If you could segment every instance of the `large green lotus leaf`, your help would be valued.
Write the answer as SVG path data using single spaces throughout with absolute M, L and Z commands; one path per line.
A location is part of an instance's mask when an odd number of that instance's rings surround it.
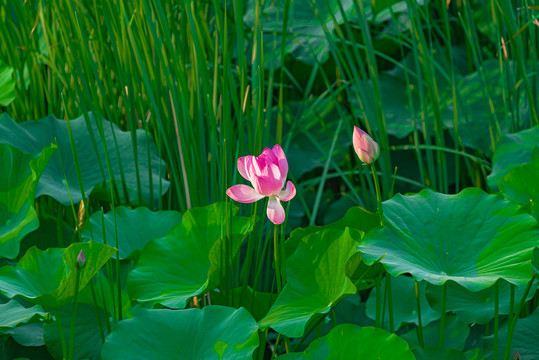
M 449 349 L 433 347 L 425 348 L 426 349 L 418 348 L 414 349 L 413 353 L 414 353 L 416 360 L 430 360 L 434 359 L 439 360 L 466 360 L 466 357 L 464 353 L 458 350 L 454 349 Z
M 67 268 L 62 259 L 64 249 L 56 249 L 52 248 L 45 251 L 40 251 L 36 247 L 32 247 L 27 252 L 19 261 L 16 267 L 6 265 L 0 268 L 0 291 L 5 295 L 10 298 L 17 296 L 21 297 L 33 303 L 49 307 L 55 307 L 56 303 L 55 299 L 51 294 L 59 287 L 61 280 L 67 276 Z
M 455 312 L 462 322 L 485 324 L 494 318 L 495 292 L 495 286 L 476 292 L 471 292 L 451 280 L 446 283 L 447 290 L 446 297 L 446 310 Z M 500 279 L 499 288 L 499 314 L 506 315 L 509 313 L 510 301 L 510 284 Z M 429 302 L 434 309 L 439 311 L 442 292 L 441 287 L 428 284 L 426 292 L 426 295 Z M 525 289 L 522 285 L 515 289 L 515 309 Z M 537 285 L 536 281 L 528 297 L 529 300 L 534 296 Z
M 370 327 L 362 327 L 352 324 L 344 324 L 336 326 L 328 335 L 314 340 L 303 353 L 291 353 L 279 356 L 277 359 L 282 360 L 299 360 L 303 359 L 322 360 L 337 360 L 350 359 L 373 360 L 415 360 L 414 356 L 407 343 L 399 337 L 382 329 Z
M 0 60 L 0 106 L 8 106 L 15 98 L 15 91 L 14 93 L 16 82 L 12 75 L 14 70 L 7 65 L 7 64 Z
M 16 300 L 12 299 L 7 304 L 0 304 L 0 333 L 5 333 L 7 330 L 15 328 L 25 324 L 38 323 L 48 319 L 48 314 L 39 306 L 35 306 L 27 308 L 22 305 Z
M 538 126 L 515 133 L 504 135 L 498 143 L 492 160 L 493 166 L 491 173 L 487 176 L 487 183 L 491 189 L 496 190 L 500 181 L 513 169 L 519 166 L 530 162 L 532 152 L 539 144 L 539 126 Z
M 45 345 L 43 334 L 43 323 L 38 322 L 34 322 L 27 325 L 23 325 L 6 331 L 5 333 L 10 336 L 19 344 L 25 347 L 40 347 Z M 50 320 L 50 315 L 48 315 L 48 316 Z
M 75 260 L 80 250 L 85 251 L 86 263 L 81 272 L 79 288 L 81 291 L 88 282 L 105 263 L 116 250 L 112 247 L 94 242 L 88 243 L 75 243 L 64 249 L 51 248 L 45 251 L 41 251 L 34 247 L 30 248 L 27 252 L 19 261 L 16 266 L 3 266 L 0 270 L 0 291 L 9 298 L 17 296 L 44 307 L 56 308 L 64 304 L 74 296 L 75 290 Z
M 98 322 L 95 306 L 83 303 L 77 303 L 76 316 L 74 331 L 74 355 L 73 359 L 80 360 L 84 359 L 99 360 L 101 350 L 103 343 L 100 333 L 99 326 L 100 321 L 106 336 L 105 315 L 103 309 L 98 309 L 100 318 Z M 73 303 L 68 303 L 56 310 L 54 313 L 56 320 L 55 322 L 44 324 L 44 339 L 48 350 L 55 359 L 62 359 L 62 344 L 60 338 L 58 326 L 58 319 L 60 319 L 61 328 L 64 338 L 69 349 L 71 322 L 73 307 Z
M 539 220 L 539 209 L 537 205 L 539 202 L 539 147 L 536 147 L 532 153 L 530 163 L 516 167 L 503 177 L 499 184 L 499 188 L 502 193 L 507 199 L 516 203 L 524 207 L 531 212 L 534 217 Z
M 113 210 L 104 215 L 102 211 L 95 212 L 83 226 L 81 234 L 84 239 L 90 239 L 97 242 L 115 245 L 117 234 L 120 259 L 122 260 L 127 258 L 138 259 L 140 251 L 150 240 L 165 236 L 169 230 L 181 222 L 181 213 L 174 211 L 160 211 L 154 212 L 147 208 L 143 207 L 132 209 L 122 206 L 118 206 Z
M 303 237 L 296 250 L 286 261 L 286 278 L 287 282 L 266 317 L 259 322 L 260 327 L 264 330 L 270 327 L 283 335 L 290 337 L 299 337 L 303 335 L 307 321 L 317 314 L 326 314 L 343 296 L 355 293 L 356 289 L 352 282 L 345 275 L 346 262 L 356 251 L 357 241 L 353 238 L 360 235 L 352 229 L 340 230 L 327 229 Z
M 536 308 L 533 313 L 525 318 L 518 320 L 512 340 L 510 355 L 512 356 L 516 350 L 521 355 L 520 359 L 539 359 L 539 348 L 537 345 L 539 342 L 539 310 Z M 499 328 L 498 353 L 501 359 L 501 354 L 504 354 L 507 340 L 507 321 Z M 484 340 L 485 359 L 492 359 L 493 355 L 493 335 L 483 338 Z
M 20 244 L 25 235 L 39 227 L 39 223 L 34 206 L 34 200 L 35 190 L 40 177 L 55 149 L 54 145 L 40 150 L 35 154 L 26 154 L 7 144 L 0 144 L 0 185 L 0 257 L 13 259 L 19 254 Z
M 310 65 L 327 60 L 331 45 L 327 42 L 324 26 L 331 35 L 335 27 L 335 23 L 340 24 L 344 22 L 344 18 L 350 19 L 356 16 L 354 5 L 354 0 L 313 0 L 311 1 L 291 1 L 290 5 L 285 48 L 285 54 L 290 54 L 297 59 Z M 284 1 L 279 3 L 265 2 L 262 6 L 262 30 L 265 35 L 263 40 L 265 57 L 269 65 L 272 59 L 277 66 L 281 65 L 281 50 L 284 8 Z M 253 28 L 255 21 L 255 8 L 256 0 L 248 0 L 245 4 L 245 10 L 244 21 L 249 28 Z M 372 11 L 369 6 L 368 18 L 372 18 Z M 339 8 L 339 2 L 345 13 L 345 18 Z M 335 21 L 331 18 L 333 14 Z
M 156 359 L 209 360 L 213 359 L 230 360 L 252 359 L 253 351 L 259 346 L 258 326 L 250 314 L 244 308 L 236 309 L 222 306 L 212 305 L 205 307 L 201 310 L 197 308 L 182 310 L 156 309 L 152 310 L 140 309 L 135 313 L 133 318 L 119 322 L 107 338 L 102 350 L 102 359 L 128 359 L 137 360 Z
M 395 277 L 391 277 L 391 288 L 393 311 L 395 331 L 403 325 L 407 323 L 413 323 L 417 325 L 418 321 L 415 291 L 415 282 L 411 277 L 403 276 Z M 431 322 L 440 318 L 440 313 L 433 310 L 427 301 L 425 294 L 426 282 L 419 282 L 419 290 L 421 317 L 423 326 L 427 325 Z M 369 318 L 375 319 L 376 313 L 376 299 L 377 291 L 375 287 L 369 295 L 367 302 L 366 313 Z M 386 299 L 384 319 L 383 327 L 390 330 L 389 311 L 389 307 Z M 386 278 L 383 278 L 381 286 L 381 295 L 382 299 L 386 298 L 385 289 L 386 289 Z
M 144 304 L 152 306 L 159 304 L 171 308 L 184 308 L 190 298 L 207 290 L 210 283 L 218 284 L 221 259 L 224 254 L 223 246 L 226 240 L 227 218 L 232 217 L 230 256 L 235 256 L 246 234 L 251 231 L 254 223 L 252 218 L 234 216 L 239 209 L 231 205 L 227 207 L 225 203 L 216 203 L 205 207 L 193 208 L 184 213 L 181 224 L 177 225 L 164 237 L 152 240 L 146 245 L 134 270 L 128 276 L 128 290 L 130 297 Z
M 122 131 L 115 125 L 106 120 L 100 120 L 89 113 L 86 120 L 84 116 L 69 121 L 72 132 L 86 197 L 92 194 L 100 199 L 109 200 L 110 192 L 107 186 L 109 179 L 106 160 L 108 154 L 112 171 L 112 175 L 117 202 L 135 205 L 156 205 L 160 196 L 168 189 L 169 183 L 164 177 L 166 172 L 166 165 L 157 155 L 156 149 L 150 135 L 142 129 L 137 129 L 133 139 L 130 132 Z M 45 169 L 36 190 L 36 196 L 49 195 L 64 205 L 80 202 L 82 198 L 68 130 L 68 122 L 58 119 L 51 115 L 36 122 L 32 121 L 17 124 L 5 113 L 0 116 L 0 143 L 8 143 L 25 153 L 38 153 L 45 146 L 56 141 L 58 146 L 58 155 L 53 157 Z M 106 154 L 100 136 L 101 121 L 107 150 Z M 139 181 L 141 197 L 139 199 Z M 69 184 L 69 194 L 66 188 Z
M 444 343 L 444 347 L 455 349 L 462 351 L 463 350 L 470 332 L 470 328 L 467 324 L 460 322 L 457 316 L 453 315 L 447 314 L 446 319 Z M 423 333 L 424 345 L 426 348 L 439 346 L 440 330 L 440 321 L 437 321 L 423 327 Z M 420 347 L 417 332 L 417 328 L 415 328 L 410 331 L 400 336 L 414 349 Z
M 489 195 L 477 188 L 468 188 L 455 195 L 447 195 L 425 190 L 416 195 L 408 196 L 397 195 L 383 204 L 385 226 L 371 231 L 365 235 L 359 247 L 365 262 L 369 264 L 375 261 L 385 254 L 381 261 L 389 272 L 394 276 L 409 272 L 417 281 L 424 280 L 435 285 L 441 285 L 449 280 L 453 280 L 471 291 L 477 291 L 488 288 L 501 278 L 518 286 L 526 284 L 533 275 L 531 260 L 533 249 L 539 245 L 539 236 L 536 220 L 517 205 L 509 202 L 496 195 Z

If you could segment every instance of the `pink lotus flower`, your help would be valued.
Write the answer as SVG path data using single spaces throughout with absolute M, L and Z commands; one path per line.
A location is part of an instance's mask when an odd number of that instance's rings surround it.
M 280 224 L 284 222 L 285 218 L 285 212 L 279 201 L 289 201 L 295 196 L 296 192 L 295 188 L 292 182 L 288 181 L 285 188 L 284 188 L 288 170 L 288 165 L 286 157 L 282 149 L 279 145 L 275 145 L 273 149 L 265 148 L 259 157 L 251 156 L 245 156 L 238 159 L 237 164 L 239 173 L 247 180 L 251 182 L 252 187 L 245 185 L 234 185 L 227 190 L 227 195 L 234 200 L 243 203 L 250 203 L 255 202 L 265 197 L 269 197 L 267 209 L 267 217 L 275 224 Z
M 362 162 L 366 165 L 368 165 L 376 161 L 379 156 L 379 146 L 367 133 L 355 126 L 354 125 L 353 139 L 353 143 L 354 149 L 357 155 Z

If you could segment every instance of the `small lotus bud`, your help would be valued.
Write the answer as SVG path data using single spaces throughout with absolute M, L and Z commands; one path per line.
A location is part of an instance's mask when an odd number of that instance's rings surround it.
M 379 156 L 379 147 L 377 143 L 364 131 L 355 126 L 354 125 L 353 138 L 353 143 L 354 149 L 357 155 L 362 162 L 366 165 L 368 165 L 376 161 Z
M 519 353 L 516 349 L 513 355 L 513 358 L 511 359 L 516 360 L 520 360 L 521 358 Z
M 85 256 L 83 250 L 81 250 L 78 255 L 76 259 L 76 265 L 78 270 L 82 269 L 85 265 L 86 261 Z

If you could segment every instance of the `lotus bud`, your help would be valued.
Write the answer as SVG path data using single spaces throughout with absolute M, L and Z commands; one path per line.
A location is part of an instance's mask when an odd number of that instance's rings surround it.
M 76 259 L 76 265 L 77 269 L 81 270 L 85 265 L 86 261 L 85 256 L 83 250 L 81 250 L 78 255 Z
M 511 359 L 516 360 L 520 360 L 521 358 L 519 352 L 515 350 L 514 355 L 513 353 L 513 358 Z
M 376 161 L 379 156 L 379 146 L 367 133 L 355 126 L 354 125 L 353 139 L 353 143 L 354 149 L 357 155 L 362 162 L 366 165 L 368 165 Z

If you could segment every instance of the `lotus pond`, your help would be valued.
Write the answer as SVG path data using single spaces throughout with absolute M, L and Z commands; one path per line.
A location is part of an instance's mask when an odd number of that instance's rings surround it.
M 0 359 L 383 359 L 392 360 L 425 359 L 490 360 L 539 359 L 538 257 L 539 237 L 539 78 L 539 8 L 527 1 L 491 0 L 112 0 L 0 0 Z

